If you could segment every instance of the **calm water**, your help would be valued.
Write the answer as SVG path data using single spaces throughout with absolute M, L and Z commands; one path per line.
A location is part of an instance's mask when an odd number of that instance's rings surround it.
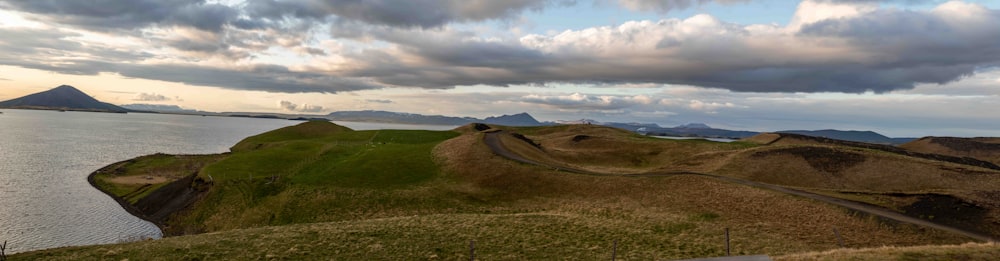
M 145 114 L 125 114 L 13 110 L 4 109 L 0 115 L 0 242 L 8 241 L 7 254 L 54 247 L 111 243 L 138 238 L 159 238 L 162 234 L 155 225 L 130 215 L 109 197 L 90 186 L 85 177 L 97 169 L 115 162 L 158 152 L 174 154 L 203 154 L 224 152 L 242 138 L 300 122 L 284 120 Z
M 718 142 L 723 142 L 727 143 L 737 141 L 734 139 L 718 138 L 714 138 L 692 137 L 688 137 L 666 136 L 650 136 L 653 137 L 667 139 L 685 140 L 690 139 L 701 139 Z

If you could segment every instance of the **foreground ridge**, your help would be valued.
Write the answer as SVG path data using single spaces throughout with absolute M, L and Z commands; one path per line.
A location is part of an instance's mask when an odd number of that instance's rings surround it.
M 501 130 L 487 131 L 483 138 L 484 142 L 495 154 L 517 162 L 545 167 L 567 172 L 586 175 L 599 176 L 653 177 L 662 177 L 684 175 L 691 175 L 712 178 L 732 183 L 770 190 L 820 201 L 857 211 L 905 223 L 951 232 L 981 241 L 990 242 L 997 242 L 997 239 L 978 232 L 957 228 L 925 220 L 904 215 L 884 208 L 837 198 L 784 187 L 780 186 L 713 174 L 683 171 L 673 172 L 650 172 L 627 174 L 616 174 L 597 172 L 543 163 L 525 158 L 507 149 L 500 138 L 501 135 L 510 135 L 505 131 Z

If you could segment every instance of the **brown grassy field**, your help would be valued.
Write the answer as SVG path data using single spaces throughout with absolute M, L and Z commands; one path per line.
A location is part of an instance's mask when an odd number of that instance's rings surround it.
M 819 252 L 800 253 L 776 257 L 772 258 L 779 261 L 786 260 L 901 260 L 961 260 L 974 261 L 978 260 L 987 261 L 996 260 L 1000 255 L 1000 246 L 996 243 L 969 243 L 960 245 L 940 245 L 899 247 L 891 246 L 862 249 L 842 249 Z
M 625 174 L 651 172 L 690 171 L 723 175 L 806 190 L 832 196 L 886 207 L 912 216 L 984 232 L 995 236 L 1000 235 L 1000 192 L 1000 171 L 981 167 L 937 160 L 925 157 L 913 157 L 896 148 L 777 134 L 764 134 L 749 138 L 742 143 L 730 144 L 700 141 L 661 141 L 609 128 L 583 125 L 548 128 L 508 129 L 508 131 L 522 133 L 530 142 L 505 135 L 504 145 L 523 156 L 548 165 L 568 167 L 592 172 Z
M 349 179 L 330 181 L 330 173 L 345 173 L 332 159 L 343 160 L 330 148 L 352 146 L 360 140 L 359 150 L 345 150 L 352 160 L 392 159 L 396 152 L 367 145 L 377 137 L 390 137 L 386 132 L 354 132 L 334 126 L 311 124 L 302 129 L 290 128 L 246 140 L 234 147 L 234 154 L 292 150 L 304 142 L 320 151 L 310 162 L 339 172 L 326 172 L 296 163 L 302 171 L 276 179 L 236 175 L 216 184 L 202 202 L 172 218 L 205 234 L 117 245 L 66 248 L 19 254 L 14 258 L 67 260 L 86 259 L 296 259 L 467 259 L 468 240 L 475 240 L 482 260 L 607 259 L 612 241 L 620 241 L 620 259 L 675 259 L 723 256 L 723 228 L 730 228 L 734 254 L 763 254 L 775 256 L 839 249 L 834 229 L 839 231 L 847 248 L 957 244 L 973 241 L 960 235 L 877 218 L 818 201 L 699 176 L 635 177 L 624 174 L 657 171 L 698 171 L 776 184 L 907 211 L 916 211 L 912 206 L 926 203 L 925 195 L 945 195 L 987 209 L 979 219 L 991 221 L 999 207 L 987 203 L 1000 201 L 987 191 L 998 191 L 996 171 L 861 148 L 811 144 L 761 145 L 750 142 L 726 143 L 692 140 L 667 140 L 645 137 L 616 129 L 585 125 L 503 129 L 523 135 L 522 139 L 508 134 L 503 141 L 512 151 L 536 161 L 597 172 L 623 174 L 609 176 L 584 175 L 516 162 L 496 155 L 483 143 L 483 134 L 467 126 L 455 130 L 462 135 L 435 144 L 423 173 L 429 173 L 417 182 L 375 187 Z M 226 167 L 242 169 L 256 161 L 225 155 L 230 163 L 203 159 L 221 181 Z M 119 167 L 148 166 L 143 170 L 175 170 L 180 175 L 191 170 L 183 163 L 166 169 L 150 163 L 179 159 L 162 156 L 137 161 Z M 392 137 L 412 137 L 413 133 L 397 132 Z
M 978 138 L 931 137 L 925 137 L 899 146 L 912 151 L 927 153 L 931 153 L 960 157 L 970 157 L 991 162 L 995 164 L 1000 164 L 1000 138 L 988 138 L 984 137 Z

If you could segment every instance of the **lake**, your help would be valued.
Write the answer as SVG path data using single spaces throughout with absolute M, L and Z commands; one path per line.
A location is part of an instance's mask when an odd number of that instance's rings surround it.
M 89 185 L 85 178 L 92 172 L 109 164 L 152 153 L 183 154 L 206 154 L 226 152 L 229 147 L 246 137 L 301 122 L 288 120 L 131 113 L 127 114 L 17 110 L 2 109 L 0 116 L 0 242 L 8 241 L 7 254 L 55 247 L 114 243 L 145 238 L 159 238 L 162 234 L 156 226 L 129 214 L 112 199 Z M 416 125 L 336 122 L 353 129 L 414 129 L 447 130 L 456 126 Z
M 700 139 L 718 142 L 722 142 L 727 143 L 737 141 L 736 139 L 720 138 L 714 138 L 694 137 L 690 137 L 668 136 L 650 136 L 653 137 L 666 139 L 683 140 L 689 140 Z

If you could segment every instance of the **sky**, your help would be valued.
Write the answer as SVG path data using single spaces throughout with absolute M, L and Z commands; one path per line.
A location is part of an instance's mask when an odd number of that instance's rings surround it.
M 159 104 L 215 112 L 267 112 L 320 114 L 351 110 L 374 110 L 479 117 L 527 112 L 543 121 L 590 119 L 605 122 L 641 122 L 672 126 L 695 122 L 728 129 L 766 131 L 797 129 L 873 130 L 894 137 L 949 136 L 1000 136 L 1000 0 L 801 0 L 335 0 L 0 0 L 0 101 L 68 84 L 112 104 Z

